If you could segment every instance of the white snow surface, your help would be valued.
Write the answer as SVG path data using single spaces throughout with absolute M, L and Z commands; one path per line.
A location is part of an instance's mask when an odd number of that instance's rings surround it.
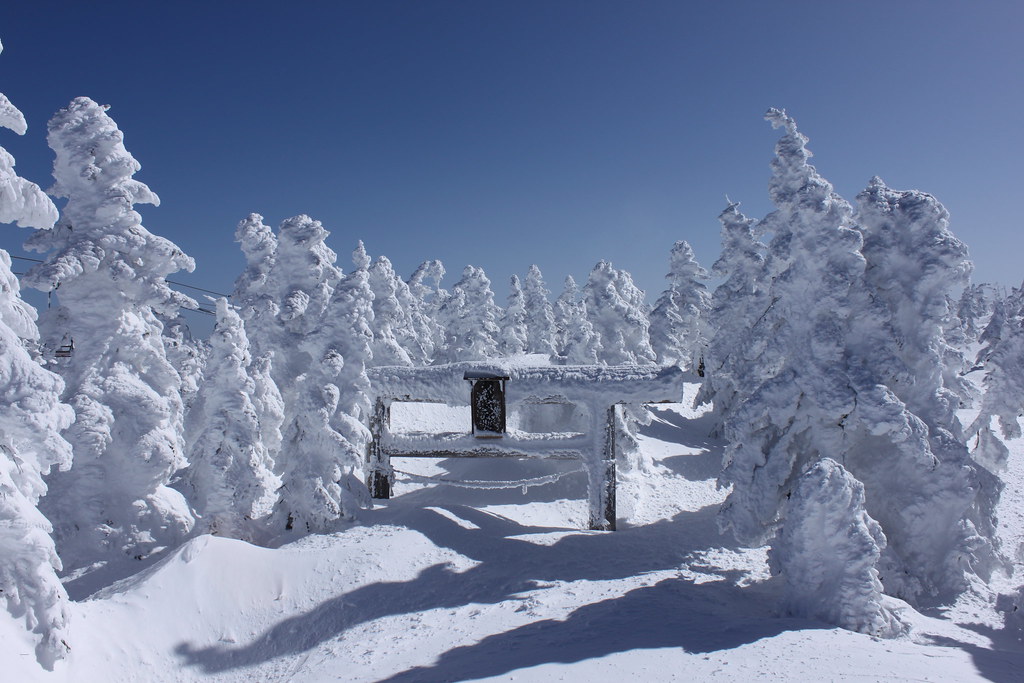
M 398 479 L 395 496 L 330 534 L 310 536 L 273 550 L 219 537 L 200 536 L 135 575 L 71 605 L 73 650 L 54 672 L 43 672 L 34 659 L 33 644 L 20 624 L 0 610 L 0 661 L 5 681 L 535 681 L 790 680 L 1017 681 L 1024 666 L 1024 647 L 991 607 L 995 594 L 970 594 L 953 608 L 924 615 L 889 597 L 884 600 L 910 631 L 894 639 L 881 639 L 778 614 L 783 586 L 768 574 L 764 549 L 743 549 L 717 531 L 715 513 L 726 492 L 715 489 L 723 444 L 708 437 L 710 417 L 689 407 L 697 386 L 690 384 L 681 403 L 653 407 L 651 424 L 639 428 L 639 445 L 649 469 L 641 476 L 620 476 L 618 532 L 579 531 L 587 516 L 583 475 L 569 475 L 550 485 L 521 490 L 470 490 Z M 517 479 L 547 475 L 576 463 L 504 460 L 399 460 L 398 469 L 458 479 Z M 1004 546 L 1016 549 L 1024 536 L 1024 440 L 1012 440 L 1001 509 Z M 1017 583 L 1004 577 L 993 588 L 1009 592 Z

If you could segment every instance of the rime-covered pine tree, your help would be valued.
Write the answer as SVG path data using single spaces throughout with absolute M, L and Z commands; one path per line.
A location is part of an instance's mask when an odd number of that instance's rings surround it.
M 510 281 L 510 291 L 505 309 L 499 323 L 499 352 L 505 356 L 512 356 L 524 353 L 527 345 L 527 318 L 524 294 L 518 276 L 512 275 Z
M 396 365 L 409 366 L 414 363 L 404 344 L 415 338 L 412 328 L 413 322 L 408 312 L 399 300 L 398 291 L 404 284 L 396 274 L 390 261 L 385 256 L 379 256 L 368 269 L 368 282 L 373 295 L 373 331 L 372 354 L 374 365 Z M 365 250 L 360 240 L 357 252 L 361 249 L 365 255 Z
M 319 328 L 335 285 L 343 277 L 340 269 L 335 266 L 337 255 L 324 243 L 329 233 L 320 222 L 304 214 L 284 220 L 279 228 L 273 265 L 268 273 L 265 288 L 277 309 L 266 334 L 260 333 L 256 338 L 269 337 L 272 354 L 272 373 L 285 401 L 286 419 L 290 418 L 294 400 L 293 389 L 297 378 L 307 370 L 312 359 L 302 343 Z M 260 355 L 268 351 L 258 346 Z
M 203 380 L 208 349 L 204 341 L 195 339 L 183 316 L 180 314 L 172 318 L 159 317 L 163 326 L 164 345 L 168 360 L 180 377 L 180 391 L 184 409 L 186 413 L 196 395 Z
M 890 638 L 904 630 L 893 613 L 883 606 L 882 587 L 876 567 L 886 543 L 881 527 L 865 510 L 864 485 L 831 458 L 823 458 L 800 476 L 792 490 L 789 518 L 772 553 L 772 562 L 785 568 L 784 608 L 791 615 L 819 619 L 851 630 Z
M 650 315 L 650 341 L 661 365 L 676 364 L 696 372 L 703 372 L 704 357 L 708 346 L 708 317 L 711 306 L 711 297 L 702 281 L 707 279 L 708 273 L 696 260 L 692 249 L 686 241 L 677 241 L 671 251 L 669 273 L 665 276 L 669 281 L 669 286 L 656 303 Z
M 422 262 L 414 272 L 407 283 L 411 295 L 418 305 L 410 310 L 415 310 L 414 323 L 419 334 L 429 352 L 424 357 L 431 360 L 443 349 L 445 341 L 445 331 L 439 320 L 439 309 L 449 297 L 449 292 L 441 287 L 441 282 L 447 272 L 441 261 L 436 259 Z
M 256 357 L 272 353 L 278 335 L 277 316 L 279 309 L 276 296 L 269 283 L 270 274 L 275 265 L 278 242 L 271 228 L 263 223 L 263 216 L 252 212 L 247 218 L 239 222 L 235 234 L 235 240 L 239 242 L 246 260 L 246 268 L 236 280 L 232 300 L 245 324 L 252 355 Z
M 949 484 L 973 490 L 973 500 L 967 512 L 965 534 L 979 534 L 983 539 L 972 542 L 971 570 L 985 577 L 996 565 L 995 547 L 995 510 L 1003 485 L 993 473 L 972 465 L 956 413 L 962 402 L 971 401 L 972 387 L 959 375 L 966 362 L 961 352 L 946 342 L 946 330 L 955 316 L 949 305 L 951 291 L 966 286 L 972 267 L 966 247 L 949 229 L 949 213 L 935 197 L 920 191 L 892 191 L 876 176 L 858 197 L 858 221 L 864 237 L 863 253 L 867 262 L 865 277 L 874 302 L 886 310 L 891 341 L 886 352 L 876 343 L 878 377 L 927 428 L 929 450 L 950 472 Z M 952 473 L 955 469 L 968 473 L 957 485 Z M 887 356 L 899 362 L 884 363 Z
M 949 229 L 949 214 L 936 198 L 920 191 L 898 191 L 888 188 L 877 175 L 858 196 L 858 222 L 864 237 L 862 252 L 867 263 L 865 278 L 876 299 L 887 308 L 891 331 L 900 342 L 893 350 L 911 374 L 905 380 L 886 384 L 909 408 L 927 423 L 931 431 L 946 430 L 955 438 L 960 436 L 955 414 L 961 398 L 969 398 L 969 389 L 959 373 L 964 365 L 963 354 L 946 343 L 945 330 L 955 313 L 949 309 L 948 298 L 951 291 L 968 286 L 972 266 L 965 246 Z
M 592 270 L 583 291 L 586 314 L 600 340 L 599 363 L 607 365 L 638 364 L 653 364 L 656 360 L 656 355 L 650 344 L 648 311 L 643 291 L 635 286 L 628 272 L 615 269 L 609 261 L 600 261 Z
M 991 426 L 992 420 L 996 419 L 1002 436 L 1007 439 L 1019 438 L 1021 434 L 1019 418 L 1024 412 L 1024 325 L 1019 320 L 1015 325 L 1003 327 L 1000 341 L 995 346 L 988 360 L 987 366 L 989 371 L 985 379 L 985 392 L 978 417 L 967 430 L 968 436 L 976 438 L 973 453 L 976 460 L 993 472 L 1003 471 L 1009 453 L 1007 448 L 996 436 Z
M 601 341 L 587 315 L 585 302 L 579 299 L 577 286 L 572 276 L 567 276 L 563 292 L 556 301 L 553 310 L 556 328 L 556 343 L 559 354 L 560 362 L 567 364 L 577 364 L 586 365 L 598 363 L 601 350 Z
M 174 473 L 186 465 L 182 435 L 182 407 L 179 376 L 167 360 L 159 315 L 172 318 L 183 305 L 195 308 L 196 302 L 170 289 L 164 277 L 181 269 L 192 271 L 195 262 L 170 241 L 147 232 L 133 206 L 139 203 L 158 204 L 158 196 L 132 177 L 141 167 L 124 147 L 122 134 L 102 106 L 82 96 L 58 112 L 49 123 L 48 141 L 55 153 L 53 194 L 68 200 L 54 230 L 37 232 L 26 246 L 47 256 L 26 274 L 25 283 L 43 291 L 57 291 L 59 304 L 41 317 L 44 346 L 52 349 L 66 339 L 74 345 L 70 356 L 56 366 L 66 382 L 64 398 L 76 410 L 77 421 L 63 433 L 75 451 L 71 469 L 53 476 L 42 508 L 54 522 L 57 545 L 66 569 L 147 556 L 180 543 L 192 528 L 193 518 L 182 495 L 168 486 Z
M 494 303 L 494 296 L 488 279 L 482 268 L 470 265 L 464 269 L 462 278 L 452 289 L 451 293 L 438 310 L 437 319 L 444 329 L 444 344 L 435 354 L 435 363 L 490 359 L 498 355 L 498 322 L 500 310 Z
M 257 386 L 249 371 L 251 361 L 248 342 L 242 320 L 229 306 L 226 299 L 222 298 L 216 302 L 217 323 L 210 339 L 210 354 L 206 375 L 189 415 L 188 468 L 184 477 L 190 501 L 198 516 L 196 531 L 261 543 L 268 539 L 267 519 L 276 501 L 280 480 L 274 473 L 274 464 L 267 442 L 275 439 L 264 439 L 260 408 L 256 402 Z
M 365 370 L 371 359 L 373 296 L 368 280 L 369 260 L 364 250 L 358 249 L 353 254 L 356 267 L 335 289 L 320 327 L 304 343 L 305 350 L 313 360 L 306 373 L 299 378 L 296 410 L 283 431 L 284 449 L 290 453 L 285 463 L 280 509 L 286 528 L 311 533 L 329 530 L 340 519 L 352 517 L 356 509 L 367 504 L 368 494 L 359 474 L 370 434 L 366 426 L 371 408 L 368 395 L 369 383 Z
M 50 534 L 52 526 L 36 506 L 47 488 L 43 477 L 53 469 L 71 466 L 71 447 L 59 434 L 73 422 L 73 411 L 60 401 L 64 386 L 60 377 L 42 368 L 28 353 L 24 344 L 38 338 L 34 310 L 21 299 L 19 283 L 11 270 L 10 254 L 0 249 L 0 587 L 6 608 L 40 638 L 35 649 L 38 661 L 49 670 L 68 652 L 68 596 L 56 573 L 62 566 Z M 15 223 L 23 227 L 51 229 L 57 218 L 57 209 L 38 186 L 16 175 L 13 157 L 0 146 L 0 223 Z M 23 135 L 27 127 L 22 113 L 0 92 L 0 125 Z
M 722 430 L 722 418 L 734 403 L 739 386 L 761 371 L 756 361 L 758 346 L 767 337 L 756 333 L 771 305 L 765 281 L 765 245 L 756 239 L 754 229 L 756 221 L 743 215 L 738 204 L 731 202 L 720 215 L 722 249 L 719 257 L 712 267 L 712 274 L 723 279 L 712 295 L 709 325 L 712 330 L 710 343 L 705 359 L 705 378 L 698 397 L 699 402 L 712 401 L 717 418 L 715 434 Z
M 754 323 L 747 345 L 756 374 L 737 377 L 739 397 L 723 416 L 727 446 L 721 484 L 733 486 L 721 512 L 720 522 L 745 543 L 776 543 L 787 526 L 806 524 L 802 514 L 813 508 L 796 508 L 791 502 L 801 477 L 826 457 L 841 463 L 851 476 L 865 485 L 865 512 L 880 525 L 888 542 L 876 565 L 886 592 L 919 604 L 949 601 L 966 588 L 970 572 L 985 573 L 991 549 L 972 519 L 978 475 L 967 461 L 938 437 L 885 384 L 909 373 L 897 353 L 888 310 L 866 283 L 861 233 L 855 229 L 852 208 L 808 162 L 807 139 L 784 112 L 771 110 L 766 118 L 786 131 L 777 145 L 769 193 L 776 208 L 760 225 L 772 236 L 764 276 L 770 304 Z M 808 565 L 792 555 L 776 566 L 794 582 L 813 581 Z M 840 500 L 826 501 L 818 497 L 815 506 L 842 508 Z M 873 592 L 863 573 L 860 594 L 866 598 Z
M 553 310 L 549 298 L 550 292 L 546 289 L 540 269 L 535 265 L 531 265 L 523 285 L 526 322 L 526 353 L 539 353 L 554 357 L 557 353 L 555 345 L 556 330 Z

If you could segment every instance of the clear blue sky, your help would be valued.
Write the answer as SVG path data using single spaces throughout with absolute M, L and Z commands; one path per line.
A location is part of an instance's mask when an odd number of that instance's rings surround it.
M 176 279 L 226 292 L 244 264 L 232 234 L 237 221 L 255 210 L 274 226 L 288 216 L 304 212 L 324 222 L 343 268 L 358 238 L 373 255 L 386 254 L 405 277 L 425 258 L 443 259 L 452 285 L 466 263 L 485 267 L 503 304 L 509 276 L 538 263 L 556 295 L 567 273 L 581 281 L 602 257 L 631 272 L 652 301 L 662 289 L 671 244 L 685 238 L 708 267 L 720 251 L 718 216 L 728 196 L 757 218 L 769 211 L 766 187 L 776 132 L 760 117 L 769 106 L 786 107 L 809 137 L 818 168 L 850 201 L 876 173 L 894 188 L 928 190 L 945 203 L 976 264 L 975 280 L 1018 284 L 1023 277 L 1020 199 L 1024 188 L 1024 2 L 880 1 L 852 2 L 471 1 L 453 2 L 98 2 L 25 0 L 0 4 L 0 88 L 30 121 L 25 138 L 0 130 L 0 143 L 15 156 L 20 174 L 48 188 L 53 157 L 45 142 L 46 120 L 72 98 L 83 94 L 107 105 L 143 169 L 136 177 L 161 195 L 161 207 L 138 206 L 147 228 L 173 240 L 198 260 L 197 271 Z M 11 226 L 0 230 L 0 245 L 16 253 L 25 233 Z

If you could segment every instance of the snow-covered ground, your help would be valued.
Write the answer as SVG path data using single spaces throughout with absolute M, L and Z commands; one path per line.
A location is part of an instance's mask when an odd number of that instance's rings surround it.
M 717 531 L 714 513 L 725 492 L 716 490 L 722 444 L 708 438 L 708 419 L 685 403 L 652 408 L 654 421 L 639 430 L 642 457 L 620 465 L 618 532 L 587 531 L 586 482 L 582 473 L 571 473 L 552 484 L 527 489 L 481 490 L 399 480 L 394 497 L 335 534 L 310 536 L 275 550 L 223 538 L 200 536 L 147 569 L 72 605 L 73 650 L 52 674 L 40 670 L 25 630 L 0 611 L 0 679 L 7 681 L 496 681 L 793 680 L 1020 681 L 1024 675 L 1024 648 L 1016 634 L 1005 630 L 989 596 L 973 596 L 940 613 L 921 615 L 895 600 L 889 603 L 912 628 L 904 638 L 883 640 L 776 613 L 779 586 L 767 574 L 764 551 L 743 549 Z M 453 479 L 522 479 L 579 467 L 574 461 L 478 460 L 395 460 L 398 470 Z M 1004 547 L 1019 565 L 1024 529 L 1024 442 L 1012 442 L 1001 515 Z M 1002 576 L 991 588 L 1008 592 L 1016 583 Z

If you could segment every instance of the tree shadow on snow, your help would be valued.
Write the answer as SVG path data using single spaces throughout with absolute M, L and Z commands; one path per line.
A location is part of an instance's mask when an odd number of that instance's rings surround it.
M 479 563 L 464 572 L 456 572 L 446 565 L 428 566 L 412 581 L 372 583 L 326 601 L 312 610 L 281 621 L 247 645 L 198 647 L 183 642 L 175 650 L 185 663 L 211 673 L 256 665 L 284 656 L 300 654 L 341 636 L 357 625 L 389 616 L 526 599 L 522 594 L 540 589 L 540 583 L 619 579 L 682 566 L 691 552 L 730 544 L 716 532 L 714 506 L 680 514 L 671 520 L 612 533 L 572 531 L 549 546 L 528 542 L 529 535 L 548 530 L 524 526 L 508 519 L 470 507 L 448 505 L 432 510 L 417 510 L 402 522 L 440 547 L 446 547 Z M 544 620 L 487 638 L 477 645 L 454 648 L 429 669 L 410 669 L 393 680 L 439 680 L 490 675 L 547 662 L 575 661 L 638 648 L 683 647 L 695 653 L 733 647 L 793 628 L 806 628 L 808 623 L 774 618 L 765 603 L 737 584 L 744 572 L 717 570 L 718 579 L 698 583 L 680 577 L 633 590 L 623 596 L 580 607 L 564 621 Z
M 480 642 L 455 648 L 441 655 L 434 664 L 410 669 L 381 680 L 388 683 L 404 683 L 478 679 L 550 663 L 569 664 L 629 651 L 663 648 L 681 648 L 690 653 L 703 653 L 731 649 L 790 630 L 823 627 L 816 623 L 790 619 L 771 619 L 764 615 L 736 614 L 736 607 L 749 600 L 743 589 L 726 580 L 699 584 L 680 579 L 666 579 L 654 585 L 635 589 L 622 596 L 579 607 L 564 620 L 546 619 L 485 638 Z
M 959 624 L 964 628 L 974 631 L 989 638 L 993 646 L 989 648 L 943 636 L 930 636 L 930 641 L 936 645 L 960 649 L 969 654 L 982 677 L 995 683 L 1020 683 L 1024 669 L 1024 644 L 1021 632 L 1014 628 L 996 629 L 980 624 Z

